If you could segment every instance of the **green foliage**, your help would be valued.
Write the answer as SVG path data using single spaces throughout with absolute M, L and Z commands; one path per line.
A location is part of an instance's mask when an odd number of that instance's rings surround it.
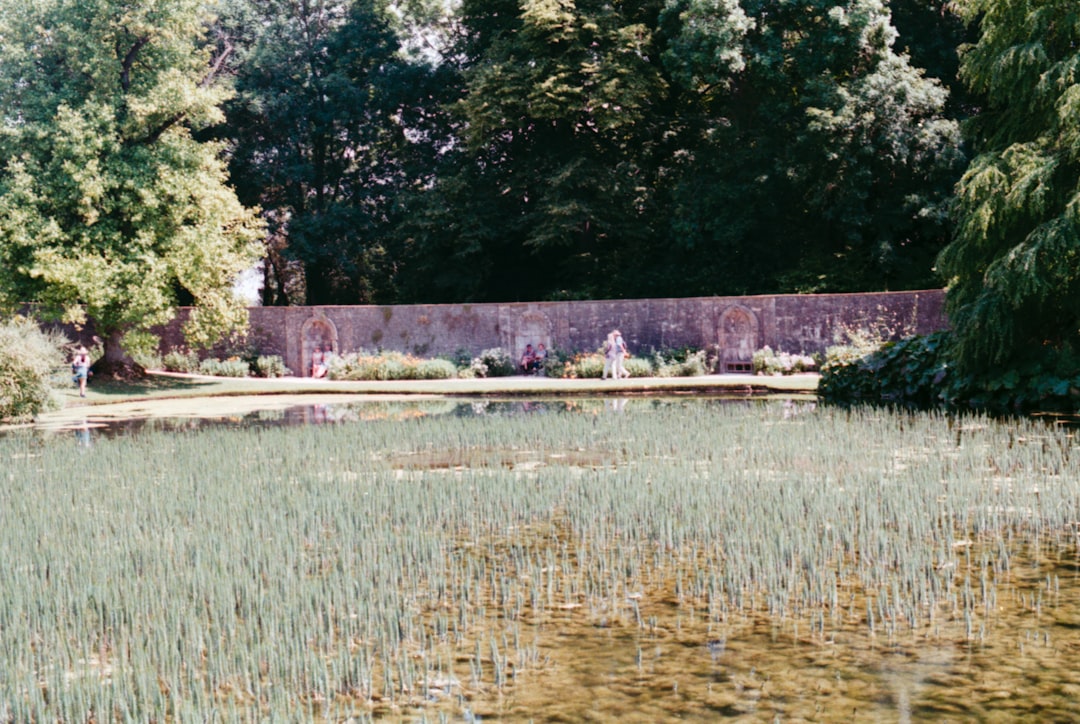
M 897 34 L 879 0 L 765 2 L 760 0 L 667 0 L 494 3 L 475 0 L 462 5 L 461 100 L 452 106 L 462 135 L 446 151 L 432 181 L 407 202 L 413 211 L 405 226 L 409 275 L 402 275 L 401 295 L 415 301 L 558 299 L 916 288 L 936 285 L 932 262 L 948 237 L 947 202 L 964 161 L 957 124 L 942 115 L 948 93 L 892 49 Z
M 20 421 L 32 419 L 40 413 L 59 407 L 58 388 L 61 380 L 71 380 L 62 374 L 67 360 L 64 348 L 69 341 L 58 333 L 43 330 L 31 320 L 19 315 L 0 322 L 0 421 Z
M 952 397 L 948 387 L 948 366 L 945 357 L 947 333 L 940 332 L 926 336 L 917 336 L 894 342 L 885 342 L 877 349 L 869 352 L 849 345 L 833 347 L 827 350 L 818 391 L 822 399 L 833 403 L 862 401 L 880 403 L 902 403 L 925 407 L 938 405 Z
M 333 356 L 329 357 L 327 377 L 334 380 L 348 380 L 365 381 L 388 380 L 445 379 L 456 377 L 456 369 L 453 363 L 446 360 L 436 359 L 423 359 L 395 351 L 383 351 L 376 354 L 361 352 Z
M 241 206 L 227 182 L 221 144 L 196 140 L 195 130 L 222 119 L 219 107 L 230 92 L 216 78 L 213 51 L 205 39 L 206 7 L 195 0 L 173 0 L 137 5 L 116 0 L 33 2 L 14 0 L 0 17 L 0 115 L 6 120 L 0 136 L 0 156 L 5 163 L 0 183 L 0 307 L 34 300 L 46 314 L 74 323 L 90 318 L 111 345 L 116 331 L 145 331 L 170 319 L 181 291 L 195 307 L 185 329 L 193 344 L 204 346 L 246 321 L 245 310 L 231 292 L 235 275 L 257 259 L 262 224 L 253 210 Z
M 180 349 L 173 349 L 163 355 L 162 360 L 162 367 L 165 371 L 188 374 L 196 372 L 199 368 L 200 362 L 198 354 L 193 351 L 187 351 Z
M 280 355 L 260 355 L 255 359 L 254 369 L 256 376 L 264 378 L 275 378 L 287 376 L 290 372 Z
M 631 378 L 642 378 L 657 375 L 648 359 L 640 357 L 629 356 L 624 359 L 624 368 Z M 669 370 L 673 373 L 668 376 L 696 376 L 705 373 L 700 361 L 694 358 L 694 360 L 680 363 Z
M 574 355 L 565 361 L 560 372 L 560 376 L 565 378 L 592 379 L 600 379 L 604 368 L 605 358 L 603 352 L 592 352 Z M 624 360 L 624 368 L 632 378 L 641 378 L 654 376 L 653 366 L 647 358 L 627 356 Z M 672 370 L 677 369 L 673 365 Z
M 1000 370 L 1026 371 L 1021 376 L 1034 380 L 1041 370 L 1053 371 L 1080 352 L 1080 62 L 1080 5 L 1066 0 L 1017 0 L 1010 2 L 963 0 L 955 4 L 980 31 L 978 43 L 965 48 L 961 60 L 961 75 L 974 91 L 986 96 L 986 107 L 965 129 L 967 140 L 978 153 L 957 188 L 955 239 L 939 256 L 938 267 L 948 283 L 947 311 L 954 328 L 953 362 L 964 374 L 983 381 L 993 380 Z
M 1040 363 L 1017 369 L 1004 368 L 991 372 L 975 375 L 951 365 L 954 358 L 953 339 L 948 331 L 883 343 L 877 350 L 860 352 L 851 346 L 829 348 L 818 389 L 821 399 L 835 403 L 867 402 L 877 404 L 901 404 L 922 407 L 974 408 L 1002 411 L 1021 411 L 1046 410 L 1075 411 L 1080 405 L 1080 359 L 1047 354 Z
M 654 356 L 653 362 L 648 374 L 654 374 L 660 377 L 686 377 L 706 375 L 708 370 L 705 350 L 692 351 L 688 350 L 679 350 L 670 355 L 658 352 Z M 634 373 L 628 358 L 626 366 L 632 377 L 645 376 Z
M 250 365 L 244 360 L 236 358 L 231 358 L 223 360 L 215 358 L 207 358 L 200 361 L 197 371 L 200 374 L 221 377 L 233 377 L 235 378 L 246 377 L 250 374 Z
M 236 147 L 230 166 L 243 200 L 266 209 L 271 234 L 266 239 L 267 260 L 272 270 L 265 302 L 322 304 L 371 303 L 392 293 L 394 269 L 389 255 L 397 241 L 390 231 L 400 218 L 399 195 L 415 181 L 414 172 L 427 164 L 417 162 L 429 145 L 406 142 L 406 125 L 415 139 L 423 135 L 430 116 L 433 71 L 429 64 L 408 61 L 393 30 L 393 16 L 381 2 L 340 0 L 313 3 L 273 0 L 242 4 L 221 21 L 225 32 L 243 37 L 235 64 L 237 96 L 227 107 L 229 123 L 225 130 Z M 291 278 L 302 268 L 303 284 Z
M 752 359 L 752 368 L 755 374 L 770 375 L 783 375 L 814 371 L 817 367 L 817 362 L 812 356 L 804 354 L 794 354 L 781 351 L 773 351 L 768 345 L 755 352 Z
M 451 379 L 457 376 L 457 369 L 454 363 L 447 360 L 437 359 L 423 359 L 416 366 L 416 379 Z
M 653 30 L 648 23 L 652 3 L 636 2 L 614 4 L 592 0 L 563 4 L 538 0 L 511 5 L 471 0 L 462 4 L 462 99 L 453 106 L 463 137 L 447 152 L 445 172 L 415 199 L 415 210 L 408 227 L 413 243 L 409 259 L 416 274 L 402 292 L 415 299 L 536 299 L 608 294 L 619 285 L 615 267 L 632 264 L 633 246 L 646 243 L 652 232 L 652 180 L 658 104 L 663 102 L 664 75 L 653 57 Z
M 571 356 L 566 351 L 556 347 L 547 348 L 547 355 L 541 372 L 545 377 L 560 378 L 567 377 L 566 368 Z
M 470 366 L 473 376 L 478 377 L 494 377 L 511 376 L 518 373 L 517 364 L 508 351 L 501 348 L 490 348 L 483 351 L 473 359 Z
M 590 378 L 599 379 L 602 374 L 605 360 L 603 353 L 597 352 L 583 353 L 572 356 L 566 363 L 563 370 L 563 377 L 570 378 L 586 379 Z

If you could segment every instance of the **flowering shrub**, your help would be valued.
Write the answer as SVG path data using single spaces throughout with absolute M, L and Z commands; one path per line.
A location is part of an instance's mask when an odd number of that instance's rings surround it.
M 666 358 L 660 353 L 654 354 L 654 366 L 656 370 L 656 375 L 660 377 L 684 377 L 699 376 L 707 374 L 706 353 L 704 349 L 692 352 L 688 351 L 670 358 Z
M 489 377 L 510 376 L 517 373 L 517 366 L 507 351 L 501 348 L 492 348 L 483 351 L 472 360 L 470 367 L 473 377 Z
M 364 381 L 427 379 L 447 379 L 455 376 L 455 366 L 451 361 L 436 359 L 422 359 L 399 352 L 387 351 L 374 354 L 361 352 L 329 356 L 327 378 L 335 380 Z
M 817 362 L 812 356 L 804 354 L 793 354 L 780 351 L 775 352 L 767 346 L 753 354 L 752 367 L 755 374 L 764 375 L 786 375 L 817 370 Z

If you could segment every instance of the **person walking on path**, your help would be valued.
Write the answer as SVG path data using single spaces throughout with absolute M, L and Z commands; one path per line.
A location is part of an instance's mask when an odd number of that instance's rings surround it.
M 88 351 L 85 346 L 81 346 L 76 349 L 72 362 L 72 367 L 73 381 L 78 384 L 79 388 L 80 397 L 86 397 L 86 391 L 87 379 L 90 373 L 90 360 Z
M 606 379 L 610 373 L 614 379 L 629 377 L 629 373 L 624 369 L 623 362 L 627 352 L 626 346 L 619 330 L 613 330 L 607 337 L 603 346 L 604 358 L 604 367 L 602 373 L 602 379 Z
M 615 362 L 614 333 L 609 333 L 605 339 L 602 349 L 604 357 L 604 362 L 601 379 L 606 379 L 613 370 Z
M 624 360 L 628 353 L 626 345 L 620 332 L 616 329 L 613 333 L 613 338 L 615 354 L 614 365 L 615 379 L 627 378 L 631 376 L 624 366 Z

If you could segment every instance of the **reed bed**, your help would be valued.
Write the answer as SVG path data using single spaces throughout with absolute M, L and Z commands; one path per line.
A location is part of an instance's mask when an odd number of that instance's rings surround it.
M 1080 481 L 1073 434 L 1035 422 L 872 411 L 817 410 L 783 419 L 773 407 L 641 401 L 632 412 L 487 418 L 418 417 L 325 427 L 157 433 L 100 441 L 89 449 L 27 435 L 0 438 L 0 591 L 0 721 L 347 720 L 412 714 L 430 720 L 488 711 L 542 677 L 564 625 L 625 632 L 641 667 L 648 642 L 686 627 L 714 654 L 747 625 L 766 625 L 792 640 L 871 647 L 941 640 L 976 647 L 1005 628 L 1003 605 L 1037 614 L 1059 605 L 1062 583 L 1045 561 L 1077 561 Z

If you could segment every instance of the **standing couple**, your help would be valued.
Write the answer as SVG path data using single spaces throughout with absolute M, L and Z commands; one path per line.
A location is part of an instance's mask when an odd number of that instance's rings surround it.
M 606 379 L 611 372 L 613 379 L 629 377 L 630 373 L 624 369 L 624 360 L 627 354 L 627 348 L 621 334 L 618 330 L 614 330 L 606 338 L 603 349 L 605 358 L 602 379 Z

